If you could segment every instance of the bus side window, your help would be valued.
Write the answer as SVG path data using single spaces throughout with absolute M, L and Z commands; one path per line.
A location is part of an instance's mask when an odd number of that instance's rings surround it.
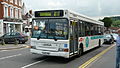
M 72 33 L 72 21 L 70 21 L 70 29 L 69 33 L 70 31 L 70 37 Z
M 87 21 L 85 24 L 85 36 L 90 36 L 91 34 L 90 29 L 90 25 Z
M 79 37 L 82 37 L 82 21 L 79 21 L 78 29 L 79 35 Z
M 83 29 L 81 30 L 83 35 L 81 36 L 85 36 L 85 23 L 83 21 L 82 26 L 81 28 Z
M 80 37 L 85 36 L 85 26 L 83 21 L 79 21 L 78 32 L 79 30 L 79 35 Z
M 92 23 L 91 25 L 91 29 L 90 27 L 91 32 L 91 36 L 95 35 L 94 34 L 94 28 Z

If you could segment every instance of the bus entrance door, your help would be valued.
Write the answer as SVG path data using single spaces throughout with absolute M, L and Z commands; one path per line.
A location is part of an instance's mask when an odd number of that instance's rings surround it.
M 78 28 L 77 24 L 78 26 L 77 22 L 71 21 L 70 24 L 70 55 L 73 54 L 77 53 L 78 49 Z

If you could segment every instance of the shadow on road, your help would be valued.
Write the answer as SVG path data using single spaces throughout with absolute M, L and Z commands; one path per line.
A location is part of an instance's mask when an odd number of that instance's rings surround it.
M 93 51 L 101 48 L 104 47 L 105 49 L 109 47 L 110 45 L 109 46 L 103 45 L 104 46 L 94 48 L 83 53 L 80 57 L 76 56 L 73 57 L 68 59 L 66 58 L 53 56 L 46 56 L 35 58 L 33 58 L 33 60 L 38 61 L 46 59 L 45 62 L 52 63 L 57 63 L 60 64 L 58 63 L 62 64 L 66 64 L 74 60 L 79 58 L 83 58 L 84 55 L 85 57 L 85 55 L 90 53 L 93 52 Z M 98 50 L 98 52 L 99 52 L 99 51 Z M 94 56 L 94 55 L 93 54 L 93 56 Z M 90 57 L 90 56 L 89 55 L 89 57 Z
M 62 64 L 66 64 L 72 61 L 83 56 L 88 53 L 91 52 L 96 49 L 100 48 L 101 47 L 97 47 L 92 49 L 88 51 L 87 51 L 80 56 L 80 57 L 76 56 L 73 57 L 68 59 L 68 58 L 59 57 L 53 56 L 45 56 L 49 59 L 45 60 L 47 62 L 58 63 Z M 40 60 L 38 57 L 36 60 L 39 59 Z

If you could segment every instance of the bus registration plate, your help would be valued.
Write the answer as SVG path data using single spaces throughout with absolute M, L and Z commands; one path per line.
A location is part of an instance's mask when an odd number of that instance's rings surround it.
M 42 54 L 47 55 L 51 54 L 48 52 L 42 52 Z

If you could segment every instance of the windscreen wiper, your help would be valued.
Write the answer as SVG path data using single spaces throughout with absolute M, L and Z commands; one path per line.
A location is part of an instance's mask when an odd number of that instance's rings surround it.
M 57 39 L 56 36 L 55 38 L 56 34 L 54 31 L 53 38 L 56 42 L 57 40 Z
M 41 38 L 39 34 L 39 37 L 37 37 L 37 41 L 38 40 Z
M 54 40 L 57 41 L 57 39 L 54 35 Z

